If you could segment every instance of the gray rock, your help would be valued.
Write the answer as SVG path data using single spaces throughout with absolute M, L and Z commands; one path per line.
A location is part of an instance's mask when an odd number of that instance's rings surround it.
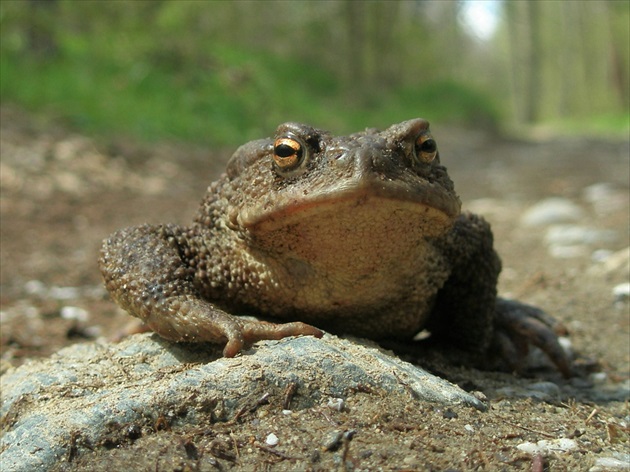
M 547 402 L 551 402 L 557 400 L 556 396 L 545 391 L 541 391 L 540 389 L 534 389 L 526 387 L 512 386 L 507 386 L 496 389 L 495 393 L 498 397 L 505 398 L 528 398 Z
M 583 245 L 571 245 L 553 244 L 548 246 L 548 254 L 554 258 L 561 259 L 565 259 L 582 257 L 586 257 L 588 254 L 588 248 Z
M 170 344 L 152 334 L 134 335 L 120 343 L 88 343 L 65 348 L 48 359 L 34 361 L 9 371 L 1 377 L 2 403 L 0 410 L 3 426 L 0 460 L 3 472 L 46 470 L 68 455 L 72 436 L 78 434 L 91 444 L 98 444 L 111 428 L 147 418 L 168 417 L 171 424 L 193 425 L 210 415 L 215 420 L 232 419 L 238 410 L 269 393 L 277 394 L 294 382 L 298 391 L 290 407 L 294 409 L 325 403 L 328 398 L 342 398 L 360 388 L 383 394 L 413 396 L 419 400 L 452 405 L 460 404 L 486 409 L 482 402 L 450 383 L 427 373 L 381 350 L 328 335 L 321 340 L 309 337 L 260 342 L 242 355 L 232 359 L 222 358 L 215 347 Z
M 630 454 L 624 453 L 614 453 L 610 456 L 600 457 L 596 458 L 594 466 L 589 469 L 589 472 L 605 472 L 613 470 L 626 470 L 630 469 Z
M 575 222 L 580 220 L 584 215 L 584 211 L 577 205 L 571 201 L 565 198 L 553 197 L 541 201 L 528 209 L 521 218 L 521 223 L 525 226 L 540 226 L 552 224 Z
M 561 395 L 561 391 L 560 387 L 556 384 L 552 382 L 545 381 L 543 382 L 538 382 L 530 384 L 526 387 L 530 390 L 540 392 L 545 394 L 549 396 L 550 398 L 559 399 Z
M 551 225 L 548 229 L 545 235 L 545 242 L 549 245 L 559 245 L 568 246 L 578 244 L 597 244 L 613 242 L 617 237 L 616 231 L 606 230 L 576 225 Z
M 583 191 L 583 196 L 584 200 L 591 204 L 596 213 L 600 215 L 605 215 L 613 212 L 622 210 L 628 207 L 628 193 L 627 189 L 620 188 L 611 183 L 601 182 L 587 187 Z
M 544 240 L 548 248 L 550 255 L 556 258 L 568 258 L 586 256 L 591 252 L 588 246 L 611 243 L 615 241 L 619 235 L 614 231 L 594 228 L 578 225 L 561 224 L 549 226 L 546 232 Z

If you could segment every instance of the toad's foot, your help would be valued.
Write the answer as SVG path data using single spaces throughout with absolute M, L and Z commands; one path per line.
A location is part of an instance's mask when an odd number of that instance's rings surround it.
M 276 340 L 291 336 L 311 335 L 320 339 L 323 335 L 322 331 L 310 325 L 300 322 L 294 322 L 279 324 L 256 320 L 249 320 L 237 318 L 241 324 L 243 338 L 246 343 L 250 344 L 260 340 Z M 224 350 L 224 356 L 228 357 L 232 357 L 242 349 L 242 346 L 231 345 L 229 340 Z
M 497 299 L 496 308 L 494 345 L 503 359 L 512 369 L 517 371 L 522 368 L 524 359 L 528 352 L 530 345 L 537 346 L 548 356 L 565 378 L 572 376 L 571 363 L 567 354 L 558 342 L 558 335 L 568 334 L 566 328 L 561 324 L 541 310 L 535 307 L 511 300 Z
M 209 303 L 193 297 L 181 296 L 168 299 L 168 315 L 152 313 L 144 320 L 148 327 L 161 336 L 169 340 L 179 342 L 201 342 L 226 343 L 223 352 L 224 357 L 233 357 L 241 351 L 246 345 L 261 340 L 273 339 L 277 340 L 288 336 L 311 335 L 318 337 L 324 335 L 322 331 L 305 323 L 295 322 L 279 324 L 243 318 L 229 314 Z

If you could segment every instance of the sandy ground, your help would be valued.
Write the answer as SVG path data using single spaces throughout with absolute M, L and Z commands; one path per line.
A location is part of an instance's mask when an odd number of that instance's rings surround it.
M 615 139 L 557 138 L 532 141 L 504 140 L 469 131 L 438 129 L 433 131 L 465 207 L 485 215 L 493 226 L 496 244 L 504 263 L 500 292 L 544 308 L 567 326 L 581 376 L 566 381 L 551 369 L 531 370 L 526 376 L 475 370 L 408 353 L 405 357 L 470 390 L 483 392 L 491 406 L 485 413 L 464 407 L 454 410 L 407 400 L 384 398 L 369 392 L 356 392 L 348 397 L 341 412 L 323 406 L 283 414 L 280 399 L 248 409 L 244 414 L 227 422 L 209 420 L 206 428 L 171 427 L 168 417 L 159 413 L 142 424 L 118 425 L 107 444 L 85 445 L 78 437 L 68 439 L 74 446 L 60 469 L 69 470 L 139 470 L 622 470 L 630 465 L 630 412 L 628 407 L 630 363 L 630 320 L 628 300 L 623 291 L 628 283 L 629 142 Z M 103 290 L 95 260 L 102 239 L 117 228 L 143 223 L 175 222 L 184 224 L 191 218 L 208 184 L 219 174 L 230 153 L 164 143 L 143 145 L 128 141 L 102 142 L 38 120 L 14 108 L 0 108 L 1 197 L 0 324 L 1 371 L 36 357 L 46 356 L 69 344 L 113 336 L 132 319 L 113 304 Z M 526 224 L 536 204 L 553 213 L 552 196 L 564 204 L 552 223 Z M 279 438 L 277 446 L 266 442 L 271 432 Z

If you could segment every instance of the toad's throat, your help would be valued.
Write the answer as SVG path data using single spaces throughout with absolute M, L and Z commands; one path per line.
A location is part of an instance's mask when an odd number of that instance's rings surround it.
M 249 240 L 247 246 L 248 256 L 256 266 L 265 267 L 265 274 L 272 282 L 273 292 L 285 290 L 291 302 L 291 309 L 306 314 L 313 312 L 334 314 L 345 313 L 349 308 L 382 307 L 408 298 L 418 290 L 435 290 L 442 284 L 445 277 L 440 268 L 445 266 L 442 256 L 434 247 L 431 239 L 440 237 L 451 228 L 453 219 L 441 211 L 429 206 L 409 201 L 383 198 L 372 194 L 354 198 L 336 199 L 323 202 L 297 205 L 249 227 L 246 233 Z M 258 300 L 264 300 L 268 293 L 256 293 L 253 297 Z M 278 316 L 284 315 L 271 305 L 268 311 Z
M 429 184 L 411 189 L 394 181 L 374 182 L 348 184 L 340 186 L 333 191 L 287 192 L 283 194 L 270 195 L 269 199 L 257 205 L 243 209 L 235 215 L 237 225 L 254 235 L 298 226 L 303 227 L 313 225 L 340 226 L 346 230 L 370 227 L 378 230 L 379 225 L 385 222 L 385 228 L 402 230 L 416 225 L 425 236 L 435 236 L 443 233 L 445 228 L 449 227 L 460 211 L 460 203 L 457 197 Z
M 414 276 L 405 272 L 402 267 L 422 267 L 430 239 L 444 235 L 452 226 L 453 218 L 436 208 L 415 202 L 364 194 L 359 197 L 303 202 L 299 205 L 287 206 L 248 228 L 246 232 L 249 249 L 255 259 L 269 267 L 276 267 L 272 272 L 289 274 L 293 277 L 298 276 L 303 281 L 310 279 L 327 279 L 334 285 L 373 287 L 381 283 L 379 279 L 384 272 L 394 279 Z

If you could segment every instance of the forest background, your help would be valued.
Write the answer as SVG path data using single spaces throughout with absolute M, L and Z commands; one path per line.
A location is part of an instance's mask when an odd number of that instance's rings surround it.
M 270 134 L 281 121 L 302 121 L 340 133 L 370 127 L 380 127 L 420 115 L 434 123 L 452 123 L 495 131 L 533 130 L 580 134 L 627 134 L 629 128 L 630 2 L 624 0 L 544 1 L 339 1 L 37 0 L 1 0 L 0 5 L 0 90 L 2 104 L 17 104 L 44 117 L 98 135 L 125 135 L 143 140 L 162 139 L 228 147 Z

